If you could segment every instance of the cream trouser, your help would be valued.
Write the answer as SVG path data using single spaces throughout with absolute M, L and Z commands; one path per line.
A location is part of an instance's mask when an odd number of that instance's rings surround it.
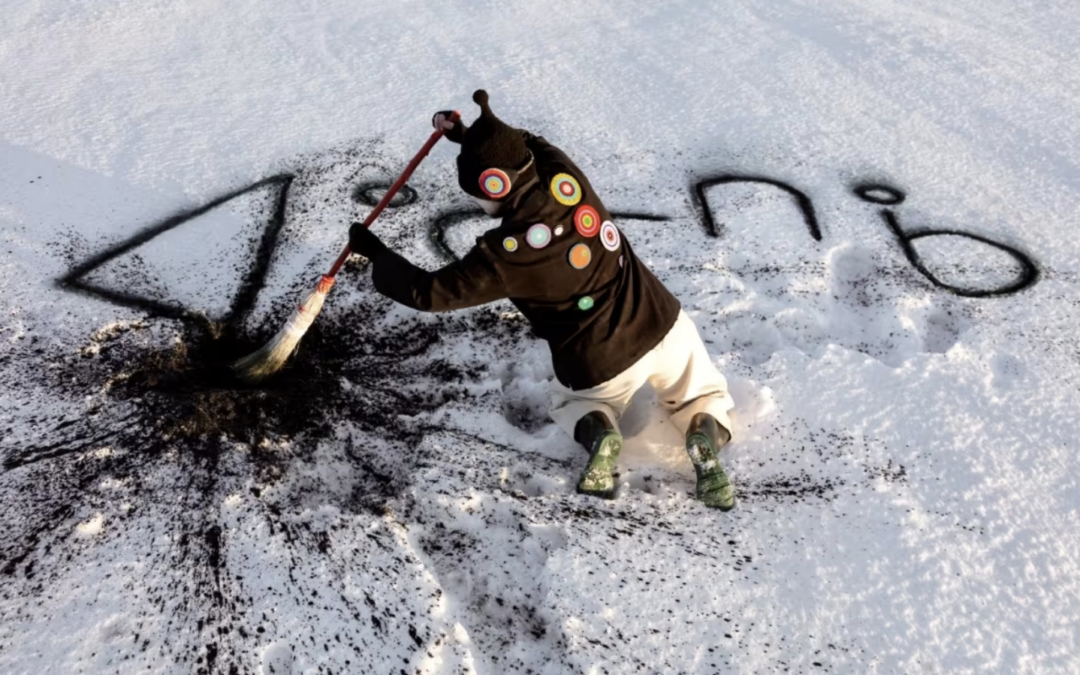
M 567 388 L 556 380 L 552 384 L 550 414 L 554 421 L 572 437 L 578 419 L 594 410 L 603 411 L 616 425 L 635 392 L 647 382 L 652 385 L 661 404 L 671 412 L 671 421 L 684 433 L 694 415 L 701 412 L 709 413 L 728 430 L 732 429 L 728 413 L 734 404 L 728 392 L 726 380 L 713 364 L 693 322 L 681 309 L 677 320 L 661 342 L 627 369 L 612 379 L 592 388 L 574 391 Z

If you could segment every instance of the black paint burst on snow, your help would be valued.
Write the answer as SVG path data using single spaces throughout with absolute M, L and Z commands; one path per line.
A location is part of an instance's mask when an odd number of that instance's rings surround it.
M 19 511 L 19 522 L 0 543 L 0 569 L 11 591 L 31 585 L 42 588 L 80 558 L 67 540 L 75 524 L 113 498 L 102 484 L 104 480 L 123 485 L 122 493 L 136 510 L 109 524 L 114 528 L 141 511 L 162 512 L 173 544 L 160 552 L 147 552 L 160 565 L 185 570 L 184 581 L 149 589 L 154 596 L 183 599 L 184 608 L 169 620 L 186 624 L 200 640 L 194 672 L 227 672 L 237 664 L 250 594 L 225 575 L 227 533 L 220 524 L 219 505 L 226 495 L 254 484 L 251 495 L 271 531 L 286 532 L 292 547 L 325 556 L 329 540 L 286 517 L 301 507 L 288 501 L 304 496 L 290 492 L 267 496 L 299 464 L 313 466 L 318 445 L 336 436 L 339 422 L 349 422 L 348 436 L 335 443 L 352 472 L 350 490 L 337 507 L 376 520 L 412 481 L 414 463 L 423 457 L 419 440 L 442 427 L 426 416 L 449 402 L 471 400 L 467 385 L 480 374 L 429 354 L 443 340 L 466 340 L 478 333 L 510 341 L 524 339 L 520 327 L 489 310 L 428 322 L 417 319 L 388 328 L 374 328 L 390 304 L 371 292 L 342 314 L 329 313 L 312 327 L 301 348 L 279 376 L 257 387 L 232 380 L 226 364 L 259 344 L 272 330 L 268 325 L 248 336 L 216 336 L 195 322 L 141 327 L 104 338 L 92 356 L 49 354 L 55 365 L 42 380 L 48 388 L 89 403 L 82 417 L 60 420 L 41 436 L 46 440 L 9 453 L 2 476 L 6 507 Z M 394 613 L 382 619 L 384 640 L 396 640 Z M 342 280 L 357 282 L 364 269 L 353 263 Z M 160 658 L 175 658 L 174 649 L 167 649 Z M 65 551 L 64 558 L 52 558 L 49 551 Z
M 294 462 L 310 460 L 320 442 L 335 436 L 340 420 L 348 420 L 358 435 L 343 441 L 344 452 L 357 477 L 343 508 L 356 513 L 381 514 L 411 484 L 422 437 L 445 428 L 428 414 L 453 401 L 467 402 L 475 395 L 468 385 L 482 376 L 482 366 L 466 366 L 434 357 L 433 350 L 445 340 L 487 340 L 510 346 L 528 338 L 528 327 L 489 308 L 451 315 L 410 319 L 376 328 L 392 303 L 369 291 L 345 311 L 327 309 L 305 337 L 298 352 L 278 376 L 256 387 L 235 380 L 227 364 L 264 343 L 279 327 L 274 316 L 255 327 L 248 322 L 282 234 L 295 173 L 279 173 L 154 223 L 125 241 L 87 258 L 58 280 L 63 287 L 143 311 L 158 320 L 131 323 L 93 337 L 93 349 L 72 355 L 56 347 L 36 345 L 23 374 L 84 407 L 81 413 L 37 421 L 35 440 L 6 453 L 1 479 L 8 507 L 19 515 L 0 542 L 0 575 L 40 594 L 63 567 L 78 564 L 77 553 L 55 558 L 49 552 L 64 550 L 73 524 L 109 499 L 100 484 L 104 477 L 123 483 L 135 510 L 158 508 L 173 514 L 174 544 L 160 561 L 191 571 L 178 586 L 148 589 L 153 595 L 185 597 L 184 615 L 197 624 L 200 646 L 192 659 L 195 672 L 235 672 L 239 666 L 234 646 L 249 640 L 234 617 L 243 613 L 245 598 L 224 574 L 227 533 L 219 523 L 220 495 L 247 483 L 270 527 L 325 555 L 331 540 L 281 517 L 288 505 L 266 497 L 266 488 L 284 480 Z M 225 319 L 215 324 L 164 297 L 145 297 L 92 284 L 85 279 L 97 268 L 231 200 L 265 187 L 278 188 L 273 210 Z M 917 230 L 904 234 L 892 210 L 882 213 L 913 265 L 937 285 L 959 294 L 975 295 L 938 282 L 921 264 L 909 242 L 940 233 L 967 236 L 1012 254 L 1026 272 L 1015 284 L 982 295 L 1021 291 L 1038 280 L 1036 264 L 1022 252 L 978 236 L 943 230 Z M 745 484 L 739 497 L 748 501 L 826 499 L 844 485 L 827 479 L 779 476 Z M 810 199 L 798 189 L 762 176 L 713 176 L 695 184 L 708 236 L 721 234 L 706 203 L 709 186 L 748 181 L 780 188 L 794 197 L 813 239 L 823 238 Z M 454 258 L 445 238 L 449 227 L 482 214 L 474 209 L 443 212 L 430 223 L 431 239 L 445 257 Z M 894 187 L 858 185 L 858 196 L 885 205 L 899 204 L 904 198 Z M 352 193 L 355 200 L 370 205 L 390 182 L 362 182 Z M 341 282 L 360 286 L 367 275 L 364 263 L 354 258 L 342 272 Z M 627 220 L 664 221 L 668 216 L 620 211 L 613 216 Z M 413 205 L 421 196 L 409 186 L 390 208 Z M 393 640 L 382 621 L 372 615 L 379 633 Z M 882 470 L 888 479 L 904 479 L 901 470 Z M 164 485 L 159 474 L 174 471 Z
M 33 441 L 7 448 L 1 480 L 9 513 L 19 513 L 0 545 L 0 573 L 10 580 L 1 596 L 30 585 L 39 589 L 78 562 L 77 551 L 67 540 L 74 525 L 111 499 L 101 482 L 119 485 L 133 506 L 120 520 L 149 509 L 165 511 L 173 545 L 153 558 L 165 567 L 187 570 L 183 584 L 148 590 L 162 597 L 182 598 L 182 609 L 168 621 L 195 625 L 194 634 L 201 640 L 194 652 L 178 657 L 166 630 L 162 658 L 179 658 L 199 673 L 234 672 L 238 667 L 236 645 L 247 642 L 235 617 L 242 613 L 246 598 L 224 574 L 226 537 L 217 515 L 221 498 L 249 482 L 272 531 L 294 532 L 297 527 L 281 516 L 296 507 L 267 497 L 266 487 L 282 482 L 296 462 L 310 462 L 321 441 L 337 436 L 340 422 L 348 421 L 350 431 L 341 451 L 354 472 L 350 492 L 340 508 L 379 519 L 409 482 L 420 439 L 440 425 L 425 420 L 425 413 L 471 396 L 465 385 L 479 376 L 479 368 L 455 364 L 430 353 L 440 342 L 478 333 L 510 342 L 524 338 L 522 324 L 504 320 L 490 307 L 462 315 L 406 319 L 391 327 L 377 327 L 392 303 L 370 291 L 346 308 L 327 308 L 281 373 L 256 387 L 235 379 L 228 364 L 264 343 L 278 329 L 273 316 L 254 328 L 244 321 L 264 284 L 269 262 L 282 229 L 292 175 L 278 175 L 163 220 L 79 264 L 59 281 L 64 287 L 137 309 L 157 318 L 113 327 L 92 336 L 90 347 L 72 355 L 58 346 L 34 347 L 36 364 L 26 363 L 20 375 L 83 407 L 81 412 L 51 420 L 37 420 Z M 86 283 L 85 276 L 102 265 L 234 198 L 266 186 L 280 187 L 273 212 L 225 320 L 216 324 L 165 298 L 140 296 Z M 364 262 L 354 258 L 341 273 L 341 283 L 362 286 L 367 275 Z M 295 537 L 323 554 L 329 550 L 326 536 Z M 394 613 L 383 619 L 385 639 L 394 640 Z M 68 551 L 60 560 L 48 555 L 53 550 Z

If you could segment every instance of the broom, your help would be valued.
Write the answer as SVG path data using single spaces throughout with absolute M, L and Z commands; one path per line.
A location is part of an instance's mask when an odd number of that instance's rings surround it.
M 347 244 L 328 273 L 322 276 L 314 291 L 303 300 L 294 311 L 283 328 L 264 346 L 251 354 L 236 361 L 232 367 L 239 377 L 250 382 L 257 382 L 275 373 L 281 369 L 319 313 L 341 267 L 352 252 Z M 406 182 L 423 159 L 444 134 L 444 129 L 436 129 L 365 220 L 362 226 L 369 227 Z M 456 122 L 461 115 L 455 110 L 449 121 Z

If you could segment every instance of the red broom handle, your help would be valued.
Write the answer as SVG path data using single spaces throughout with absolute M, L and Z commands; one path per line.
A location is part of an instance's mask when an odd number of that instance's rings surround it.
M 399 177 L 392 185 L 363 223 L 364 227 L 370 227 L 400 189 L 404 185 L 421 162 L 429 153 L 432 147 L 443 137 L 445 130 L 440 128 L 434 131 L 419 151 L 412 159 Z M 320 285 L 327 283 L 332 284 L 334 278 L 350 254 L 350 249 L 347 244 L 326 276 L 324 276 Z M 449 121 L 456 122 L 460 119 L 459 111 L 454 111 Z

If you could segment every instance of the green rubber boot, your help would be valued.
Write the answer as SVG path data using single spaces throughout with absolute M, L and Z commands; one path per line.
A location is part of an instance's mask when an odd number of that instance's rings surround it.
M 623 439 L 606 415 L 596 410 L 582 417 L 575 426 L 574 439 L 590 452 L 589 461 L 578 482 L 576 489 L 578 493 L 610 499 L 615 495 L 615 480 L 613 474 L 622 447 Z
M 698 413 L 692 420 L 687 432 L 686 449 L 694 466 L 697 478 L 696 497 L 707 506 L 725 511 L 731 510 L 735 504 L 734 488 L 720 464 L 717 453 L 730 439 L 730 433 L 711 416 L 706 413 Z

